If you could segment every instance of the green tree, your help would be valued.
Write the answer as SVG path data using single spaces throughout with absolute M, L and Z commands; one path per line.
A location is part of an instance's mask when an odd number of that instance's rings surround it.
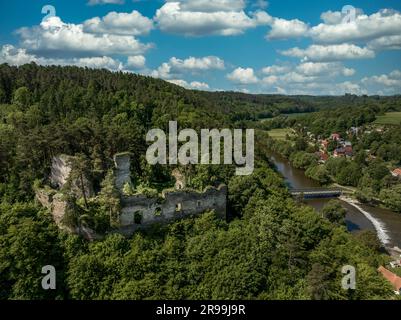
M 15 91 L 13 97 L 13 104 L 17 105 L 19 108 L 24 109 L 25 109 L 31 104 L 32 100 L 31 94 L 28 88 L 26 87 L 21 87 L 16 90 Z
M 322 212 L 323 216 L 331 222 L 338 225 L 345 225 L 346 210 L 343 208 L 340 202 L 335 200 L 332 200 L 324 206 L 322 210 Z

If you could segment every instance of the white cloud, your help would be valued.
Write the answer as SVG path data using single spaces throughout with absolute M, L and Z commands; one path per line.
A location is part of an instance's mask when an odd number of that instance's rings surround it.
M 20 28 L 17 33 L 20 35 L 22 46 L 32 52 L 38 52 L 44 55 L 49 54 L 63 56 L 71 55 L 76 56 L 99 56 L 116 54 L 129 55 L 136 55 L 144 52 L 152 46 L 143 44 L 133 37 L 129 36 L 111 35 L 107 34 L 97 35 L 84 32 L 82 24 L 73 24 L 65 23 L 58 17 L 52 17 L 34 28 Z
M 275 84 L 279 81 L 279 77 L 278 77 L 274 75 L 270 75 L 272 76 L 265 77 L 262 79 L 262 83 L 264 84 L 271 85 Z
M 163 63 L 158 69 L 152 72 L 152 76 L 167 79 L 172 77 L 175 75 L 179 75 L 187 72 L 196 73 L 201 71 L 214 70 L 222 70 L 225 68 L 225 64 L 223 60 L 218 57 L 214 56 L 208 56 L 206 57 L 197 58 L 195 57 L 190 57 L 186 59 L 179 59 L 175 57 L 170 58 L 168 62 Z
M 394 71 L 387 75 L 388 74 L 377 75 L 370 77 L 366 77 L 362 79 L 362 83 L 369 85 L 375 85 L 373 84 L 381 85 L 387 87 L 396 87 L 400 88 L 401 86 L 401 71 L 397 70 L 394 70 Z
M 136 69 L 141 69 L 145 67 L 146 62 L 146 58 L 142 55 L 137 55 L 135 56 L 129 56 L 127 59 L 127 67 L 130 67 Z
M 258 11 L 250 16 L 243 11 L 243 1 L 228 1 L 220 0 L 218 1 L 207 1 L 208 5 L 200 8 L 196 1 L 180 1 L 168 2 L 158 9 L 154 18 L 160 29 L 165 32 L 190 36 L 217 35 L 228 36 L 242 34 L 245 30 L 259 26 L 268 24 L 272 19 L 266 12 Z
M 401 49 L 401 35 L 397 35 L 393 36 L 387 36 L 378 38 L 369 42 L 368 43 L 368 48 L 375 50 L 394 50 Z
M 236 11 L 243 10 L 246 5 L 245 0 L 212 0 L 214 1 L 206 0 L 172 0 L 167 2 L 180 2 L 182 10 L 186 11 L 207 12 L 231 11 Z
M 253 2 L 253 6 L 264 10 L 269 6 L 269 2 L 265 0 L 257 0 Z
M 184 60 L 179 59 L 174 57 L 171 58 L 169 62 L 173 69 L 180 72 L 184 71 L 199 70 L 205 70 L 216 69 L 221 70 L 225 68 L 224 61 L 218 57 L 214 56 L 209 56 L 201 58 L 190 57 Z
M 331 95 L 341 95 L 345 93 L 362 94 L 366 91 L 357 83 L 348 81 L 342 82 L 337 79 L 340 77 L 348 77 L 354 75 L 356 71 L 354 69 L 345 67 L 341 62 L 307 62 L 303 62 L 296 66 L 290 67 L 289 65 L 283 66 L 271 66 L 260 70 L 265 74 L 269 74 L 258 83 L 264 88 L 264 91 L 285 94 L 297 94 L 320 95 L 324 94 Z
M 236 69 L 231 73 L 227 75 L 227 78 L 231 81 L 237 84 L 254 84 L 258 82 L 258 79 L 255 74 L 253 69 L 251 68 L 242 68 L 240 67 Z
M 319 62 L 307 62 L 303 63 L 296 67 L 297 72 L 307 76 L 338 76 L 336 75 L 350 76 L 354 75 L 356 71 L 353 69 L 344 67 L 341 63 L 331 62 L 327 63 Z
M 342 82 L 315 82 L 311 82 L 303 83 L 287 83 L 283 85 L 275 86 L 277 93 L 295 95 L 323 95 L 338 96 L 346 94 L 354 94 L 359 95 L 368 94 L 367 90 L 362 87 L 357 83 L 352 82 L 348 81 Z
M 208 84 L 203 82 L 194 81 L 190 83 L 191 87 L 195 89 L 201 90 L 205 90 L 209 89 L 209 85 Z
M 287 72 L 291 69 L 287 66 L 283 66 L 273 65 L 272 66 L 268 66 L 262 69 L 262 73 L 266 74 L 267 75 L 273 75 Z
M 82 67 L 94 68 L 96 69 L 103 68 L 111 70 L 123 70 L 123 64 L 119 61 L 110 57 L 104 56 L 102 57 L 79 58 L 75 58 L 70 60 L 54 60 L 55 62 L 60 61 L 60 65 L 74 65 Z
M 395 70 L 393 71 L 388 75 L 392 78 L 393 78 L 397 79 L 400 78 L 401 80 L 401 71 L 399 70 Z
M 274 18 L 271 24 L 271 30 L 266 37 L 271 40 L 284 39 L 302 37 L 306 36 L 309 28 L 309 26 L 303 22 L 297 19 L 289 20 L 278 18 Z
M 298 72 L 291 72 L 284 75 L 280 76 L 280 81 L 283 83 L 305 83 L 314 81 L 318 78 L 316 76 L 308 75 L 303 74 Z
M 17 48 L 11 45 L 5 45 L 1 48 L 0 55 L 0 63 L 7 63 L 11 65 L 15 65 L 17 66 L 25 64 L 32 62 L 36 62 L 37 58 L 33 55 L 28 54 L 25 49 Z
M 343 19 L 343 17 L 342 13 L 337 11 L 334 12 L 330 11 L 326 11 L 328 12 L 323 12 L 321 15 L 321 19 L 323 20 L 325 24 L 330 25 L 335 25 L 341 23 Z
M 375 52 L 367 48 L 362 48 L 352 44 L 343 44 L 333 45 L 312 45 L 305 49 L 301 49 L 297 47 L 287 50 L 281 52 L 281 54 L 287 56 L 300 58 L 305 60 L 320 61 L 318 62 L 329 61 L 336 61 L 354 59 L 360 59 L 375 58 Z
M 105 16 L 101 18 L 97 17 L 92 18 L 87 20 L 83 23 L 83 32 L 96 33 L 116 34 L 121 35 L 131 35 L 135 36 L 148 34 L 153 28 L 153 21 L 135 10 L 130 13 L 124 13 L 110 12 Z
M 340 13 L 327 12 L 323 13 L 322 17 L 325 23 L 320 24 L 312 28 L 309 33 L 310 35 L 315 41 L 323 43 L 332 43 L 355 42 L 367 41 L 386 36 L 401 35 L 401 14 L 396 11 L 388 9 L 384 9 L 371 15 L 360 14 L 356 16 L 355 21 L 347 22 L 338 22 Z
M 159 66 L 157 70 L 153 70 L 151 73 L 151 76 L 157 78 L 168 79 L 171 77 L 170 73 L 171 67 L 168 63 L 164 63 L 160 66 Z
M 207 83 L 196 81 L 189 83 L 187 81 L 180 79 L 176 79 L 172 80 L 166 80 L 169 82 L 188 89 L 202 90 L 206 90 L 210 89 L 209 85 Z
M 17 66 L 29 63 L 34 62 L 40 65 L 58 65 L 60 66 L 73 65 L 81 67 L 85 67 L 98 69 L 102 68 L 114 71 L 123 70 L 124 68 L 123 64 L 118 60 L 105 56 L 100 57 L 78 58 L 70 58 L 66 59 L 54 58 L 49 58 L 37 57 L 36 55 L 28 54 L 25 49 L 20 48 L 16 48 L 11 45 L 4 45 L 0 52 L 0 63 L 6 63 Z
M 89 0 L 88 4 L 91 5 L 108 4 L 123 4 L 124 2 L 124 0 Z

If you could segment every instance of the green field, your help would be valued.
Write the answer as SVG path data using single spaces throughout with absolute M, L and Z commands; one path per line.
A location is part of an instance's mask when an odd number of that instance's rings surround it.
M 293 133 L 292 129 L 288 128 L 283 128 L 285 129 L 273 129 L 267 132 L 271 138 L 278 140 L 285 140 L 287 134 L 291 136 Z
M 401 112 L 393 112 L 389 113 L 386 113 L 386 114 L 382 116 L 378 116 L 377 120 L 374 123 L 378 125 L 401 125 Z

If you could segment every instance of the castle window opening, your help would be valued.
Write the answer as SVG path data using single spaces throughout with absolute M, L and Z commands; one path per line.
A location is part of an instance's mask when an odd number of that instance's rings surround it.
M 143 216 L 144 215 L 140 212 L 135 212 L 134 217 L 134 223 L 137 224 L 142 224 Z
M 162 215 L 162 211 L 161 207 L 157 207 L 155 210 L 154 214 L 156 215 L 154 216 L 161 216 Z

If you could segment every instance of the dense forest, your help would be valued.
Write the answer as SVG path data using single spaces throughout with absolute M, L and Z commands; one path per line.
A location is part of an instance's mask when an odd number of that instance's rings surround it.
M 0 299 L 392 299 L 392 288 L 375 270 L 389 258 L 381 253 L 381 245 L 373 233 L 348 234 L 344 221 L 344 213 L 335 201 L 331 203 L 320 213 L 291 199 L 283 178 L 273 169 L 265 155 L 267 145 L 263 134 L 256 136 L 256 171 L 250 176 L 234 176 L 232 168 L 223 166 L 200 166 L 191 168 L 194 188 L 223 182 L 228 185 L 228 222 L 217 219 L 214 212 L 206 212 L 201 216 L 138 232 L 130 240 L 118 234 L 110 234 L 102 240 L 90 242 L 59 230 L 48 211 L 34 201 L 35 185 L 43 183 L 49 173 L 51 157 L 60 153 L 78 155 L 102 195 L 107 194 L 105 188 L 113 154 L 127 150 L 133 154 L 132 169 L 134 180 L 145 187 L 154 188 L 160 183 L 168 183 L 170 168 L 148 165 L 144 159 L 146 149 L 145 134 L 151 128 L 167 129 L 168 121 L 177 120 L 181 128 L 236 128 L 250 125 L 254 119 L 276 116 L 282 113 L 298 113 L 328 109 L 337 104 L 391 104 L 391 98 L 367 97 L 306 97 L 256 96 L 233 93 L 210 93 L 186 90 L 170 83 L 138 75 L 72 67 L 42 67 L 31 64 L 18 67 L 0 65 Z M 52 264 L 57 270 L 57 289 L 46 291 L 41 288 L 41 267 Z M 341 288 L 342 268 L 345 264 L 357 267 L 357 290 L 345 290 Z M 107 216 L 107 196 L 104 205 L 84 213 Z

